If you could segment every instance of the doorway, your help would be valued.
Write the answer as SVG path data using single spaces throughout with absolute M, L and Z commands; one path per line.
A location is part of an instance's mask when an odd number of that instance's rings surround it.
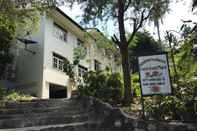
M 64 86 L 57 85 L 53 84 L 49 84 L 49 98 L 67 98 L 67 88 Z

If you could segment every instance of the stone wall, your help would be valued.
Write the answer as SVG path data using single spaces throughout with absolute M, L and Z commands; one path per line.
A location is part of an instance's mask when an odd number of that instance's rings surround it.
M 96 121 L 100 121 L 101 123 L 100 125 L 96 127 L 98 131 L 197 131 L 197 123 L 190 123 L 176 122 L 170 121 L 172 122 L 167 122 L 151 121 L 134 119 L 128 116 L 118 108 L 114 108 L 108 104 L 96 99 L 89 97 L 90 98 L 86 98 L 88 103 L 86 104 L 89 105 L 89 110 L 94 110 L 94 118 L 90 118 L 93 119 Z
M 65 99 L 38 100 L 15 102 L 6 102 L 4 106 L 0 108 L 0 131 L 11 129 L 18 131 L 34 130 L 35 131 L 197 131 L 197 124 L 176 122 L 169 122 L 149 121 L 134 119 L 128 116 L 118 108 L 114 108 L 108 104 L 94 98 L 90 97 L 77 97 L 79 98 Z

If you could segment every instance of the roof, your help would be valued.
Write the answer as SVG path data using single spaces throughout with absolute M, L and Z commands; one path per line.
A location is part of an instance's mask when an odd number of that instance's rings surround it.
M 79 28 L 83 31 L 85 31 L 85 29 L 76 22 L 70 17 L 59 8 L 57 7 L 54 8 L 62 15 L 70 21 Z
M 94 40 L 96 40 L 91 33 L 90 35 L 88 31 L 88 30 L 93 31 L 91 30 L 96 30 L 97 32 L 103 36 L 105 36 L 103 34 L 99 29 L 95 28 L 84 28 L 76 22 L 64 12 L 59 8 L 58 7 L 54 7 L 56 8 L 54 9 L 67 19 L 75 25 L 77 26 L 75 27 L 77 27 L 83 31 L 88 33 L 89 36 Z
M 86 28 L 84 29 L 88 31 L 88 30 L 92 31 L 90 30 L 96 30 L 98 32 L 102 33 L 99 29 L 95 28 Z
M 99 29 L 95 28 L 85 28 L 86 31 L 95 39 L 96 39 L 94 35 L 94 33 L 99 33 L 101 36 L 106 37 Z M 93 31 L 94 31 L 94 32 L 93 33 Z

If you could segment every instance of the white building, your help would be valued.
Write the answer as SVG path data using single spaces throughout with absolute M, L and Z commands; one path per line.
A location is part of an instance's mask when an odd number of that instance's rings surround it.
M 69 78 L 63 70 L 64 63 L 63 61 L 64 57 L 72 63 L 74 55 L 74 49 L 82 45 L 86 48 L 87 52 L 86 58 L 80 61 L 79 65 L 74 69 L 78 77 L 83 75 L 86 72 L 90 70 L 104 69 L 107 66 L 112 68 L 112 70 L 116 70 L 117 68 L 115 65 L 114 58 L 110 58 L 103 55 L 95 45 L 95 41 L 93 37 L 85 37 L 87 34 L 86 30 L 79 25 L 75 22 L 63 12 L 57 8 L 42 16 L 41 16 L 39 28 L 35 33 L 31 35 L 32 40 L 37 41 L 37 44 L 27 45 L 28 51 L 23 48 L 18 48 L 16 58 L 16 82 L 19 83 L 20 87 L 24 91 L 41 98 L 53 98 L 58 96 L 61 97 L 70 97 L 72 88 L 71 83 Z M 23 45 L 20 41 L 17 45 Z

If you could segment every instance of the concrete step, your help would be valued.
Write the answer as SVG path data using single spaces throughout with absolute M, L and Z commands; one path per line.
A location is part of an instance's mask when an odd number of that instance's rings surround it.
M 98 128 L 100 124 L 99 122 L 91 121 L 92 122 L 88 121 L 83 121 L 85 122 L 80 122 L 65 124 L 57 124 L 40 126 L 26 127 L 22 128 L 8 129 L 0 129 L 2 131 L 94 131 L 92 130 L 96 131 L 100 131 L 102 130 L 98 130 Z
M 11 108 L 9 109 L 16 108 L 14 109 L 18 108 L 20 109 L 23 108 L 29 108 L 44 107 L 48 107 L 63 106 L 67 106 L 67 107 L 80 104 L 83 104 L 83 102 L 79 100 L 75 99 L 51 99 L 47 100 L 36 100 L 28 101 L 12 102 L 7 102 L 5 103 L 5 107 L 1 107 L 4 108 L 8 109 Z
M 36 127 L 52 125 L 60 125 L 62 124 L 66 127 L 60 127 L 60 129 L 66 128 L 64 129 L 70 131 L 72 130 L 69 130 L 75 127 L 72 127 L 68 128 L 66 124 L 77 123 L 81 123 L 92 120 L 91 117 L 94 113 L 91 108 L 89 108 L 90 104 L 89 104 L 82 99 L 78 99 L 76 98 L 74 99 L 65 99 L 35 100 L 31 101 L 11 102 L 7 102 L 4 107 L 0 108 L 0 129 L 12 129 L 21 128 Z M 49 127 L 51 128 L 46 128 L 46 130 L 54 130 L 54 127 Z M 58 131 L 59 127 L 55 127 Z M 81 125 L 80 128 L 81 130 Z
M 63 106 L 47 107 L 39 107 L 35 108 L 34 106 L 34 108 L 30 107 L 26 108 L 1 108 L 0 111 L 0 119 L 1 117 L 1 116 L 10 115 L 15 115 L 27 113 L 41 113 L 45 112 L 43 113 L 50 112 L 67 112 L 67 111 L 71 113 L 72 111 L 75 112 L 80 112 L 85 110 L 83 107 L 82 109 L 80 105 L 66 106 L 68 105 L 61 105 Z
M 0 128 L 4 129 L 9 128 L 19 128 L 35 126 L 47 125 L 56 124 L 66 124 L 70 123 L 79 122 L 87 121 L 89 117 L 89 113 L 77 114 L 73 115 L 69 115 L 61 113 L 52 113 L 54 114 L 42 115 L 32 115 L 28 114 L 28 115 L 21 117 L 11 118 L 0 119 Z
M 81 114 L 85 113 L 85 111 L 75 110 L 69 110 L 57 109 L 59 110 L 55 109 L 53 110 L 51 109 L 50 111 L 46 110 L 48 111 L 43 110 L 39 110 L 35 112 L 36 111 L 26 111 L 18 113 L 13 114 L 13 113 L 12 111 L 9 115 L 9 113 L 5 113 L 0 115 L 0 120 L 5 119 L 10 119 L 19 118 L 26 117 L 27 115 L 35 117 L 40 116 L 45 116 L 52 115 L 61 114 L 59 113 L 70 116 L 72 115 Z

